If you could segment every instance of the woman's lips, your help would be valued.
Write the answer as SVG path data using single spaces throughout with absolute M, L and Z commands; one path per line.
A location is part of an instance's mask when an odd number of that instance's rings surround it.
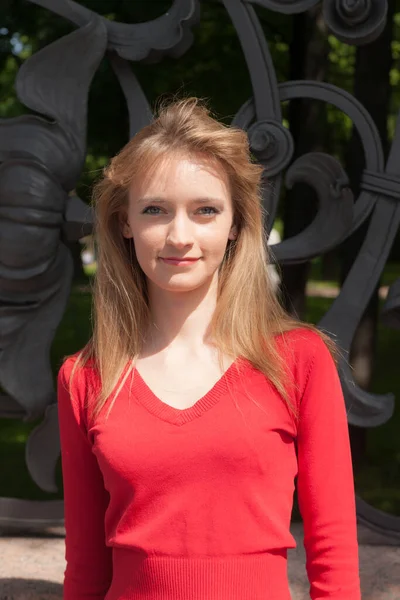
M 179 266 L 183 266 L 190 265 L 198 261 L 200 259 L 198 258 L 190 258 L 192 259 L 185 258 L 181 258 L 183 259 L 173 257 L 171 258 L 166 258 L 160 257 L 162 261 L 166 263 L 167 264 Z

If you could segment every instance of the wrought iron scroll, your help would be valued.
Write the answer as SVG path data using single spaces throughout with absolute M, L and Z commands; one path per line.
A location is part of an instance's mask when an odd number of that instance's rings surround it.
M 92 220 L 90 211 L 76 196 L 68 197 L 80 175 L 84 158 L 87 93 L 91 79 L 106 51 L 128 103 L 131 137 L 153 117 L 144 93 L 131 68 L 130 61 L 155 62 L 166 56 L 178 57 L 189 50 L 192 40 L 191 28 L 199 23 L 199 0 L 175 0 L 167 13 L 151 22 L 131 25 L 111 22 L 71 0 L 29 0 L 73 22 L 79 29 L 28 59 L 20 70 L 17 82 L 18 97 L 27 106 L 49 118 L 27 117 L 0 121 L 0 131 L 8 133 L 0 138 L 0 232 L 13 227 L 13 236 L 4 236 L 1 256 L 9 256 L 11 261 L 0 260 L 0 356 L 0 383 L 8 395 L 0 401 L 0 415 L 28 417 L 44 415 L 43 423 L 32 434 L 27 445 L 27 464 L 33 480 L 44 490 L 54 491 L 54 466 L 59 453 L 55 397 L 48 358 L 48 347 L 65 308 L 71 280 L 71 261 L 61 238 L 77 239 Z M 253 4 L 284 14 L 300 13 L 319 4 L 321 0 L 221 0 L 237 32 L 249 70 L 254 95 L 238 111 L 232 122 L 247 132 L 252 150 L 264 167 L 267 180 L 263 201 L 268 214 L 268 231 L 274 224 L 282 180 L 289 187 L 300 181 L 312 186 L 320 203 L 315 219 L 303 232 L 272 247 L 275 259 L 282 264 L 306 261 L 337 246 L 371 216 L 369 228 L 362 247 L 340 293 L 318 326 L 334 334 L 344 353 L 348 352 L 360 318 L 379 280 L 400 223 L 400 168 L 394 159 L 400 155 L 400 120 L 386 166 L 378 130 L 366 109 L 348 93 L 332 85 L 307 81 L 293 81 L 278 85 L 270 53 Z M 325 153 L 309 153 L 292 162 L 294 145 L 289 131 L 282 124 L 280 103 L 303 97 L 333 104 L 350 117 L 362 140 L 366 162 L 359 197 L 354 205 L 347 176 L 337 160 Z M 334 35 L 348 44 L 366 44 L 380 35 L 386 22 L 387 0 L 322 0 L 323 16 Z M 344 361 L 339 367 L 350 423 L 367 428 L 383 424 L 393 415 L 394 396 L 366 393 L 356 385 Z M 381 512 L 357 497 L 358 519 L 393 543 L 400 543 L 400 518 Z M 0 500 L 0 521 L 38 523 L 48 514 L 50 503 L 43 504 L 43 510 L 28 501 Z M 382 316 L 391 327 L 400 327 L 400 279 L 390 288 Z M 62 503 L 55 503 L 49 522 L 62 521 Z M 74 76 L 68 83 L 67 103 L 63 97 L 66 87 L 63 77 L 74 65 Z M 74 47 L 79 54 L 79 42 L 91 49 L 74 58 Z M 17 241 L 23 233 L 25 252 L 20 256 Z M 11 365 L 18 364 L 19 378 Z M 41 336 L 34 335 L 40 325 Z

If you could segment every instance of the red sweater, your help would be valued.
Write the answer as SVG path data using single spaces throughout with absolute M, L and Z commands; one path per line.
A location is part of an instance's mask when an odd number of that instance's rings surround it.
M 312 600 L 360 600 L 354 485 L 345 406 L 335 365 L 320 336 L 303 328 L 278 338 L 290 376 L 296 381 L 290 399 L 301 411 L 297 426 L 286 404 L 266 378 L 247 361 L 239 358 L 206 395 L 192 407 L 180 410 L 165 404 L 152 393 L 136 370 L 126 381 L 106 421 L 107 404 L 94 422 L 88 411 L 86 389 L 98 389 L 98 376 L 91 365 L 78 369 L 68 392 L 68 382 L 74 358 L 67 359 L 59 373 L 58 398 L 64 486 L 67 567 L 64 582 L 64 600 L 290 600 L 287 572 L 287 549 L 297 546 L 289 530 L 296 476 L 299 505 L 303 517 L 310 593 Z

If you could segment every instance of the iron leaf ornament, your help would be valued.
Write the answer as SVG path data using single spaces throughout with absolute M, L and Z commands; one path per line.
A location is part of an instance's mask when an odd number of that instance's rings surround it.
M 54 42 L 25 61 L 19 71 L 16 83 L 18 98 L 29 108 L 47 116 L 26 115 L 12 119 L 0 119 L 0 171 L 0 251 L 0 385 L 21 407 L 25 418 L 34 419 L 41 415 L 48 404 L 55 401 L 53 381 L 49 359 L 49 347 L 68 300 L 72 273 L 71 258 L 60 236 L 68 199 L 68 191 L 76 186 L 85 160 L 86 116 L 88 88 L 106 48 L 106 32 L 101 22 L 95 21 Z M 83 52 L 90 44 L 92 53 Z
M 174 0 L 169 11 L 154 20 L 137 24 L 129 24 L 110 21 L 78 3 L 72 0 L 28 0 L 33 3 L 48 9 L 81 27 L 94 20 L 100 19 L 106 28 L 108 49 L 114 51 L 123 58 L 137 62 L 142 61 L 149 63 L 157 63 L 166 56 L 177 58 L 183 55 L 193 43 L 191 28 L 199 23 L 200 13 L 198 0 Z

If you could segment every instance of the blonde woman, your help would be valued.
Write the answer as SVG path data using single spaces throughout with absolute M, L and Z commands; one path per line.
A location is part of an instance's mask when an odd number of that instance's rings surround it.
M 281 308 L 270 284 L 259 187 L 261 168 L 251 161 L 246 133 L 220 124 L 193 97 L 164 106 L 152 123 L 139 132 L 112 160 L 95 190 L 98 269 L 94 294 L 94 335 L 83 351 L 67 359 L 60 370 L 58 384 L 66 533 L 64 600 L 290 600 L 286 550 L 296 546 L 289 529 L 295 478 L 304 526 L 311 599 L 360 600 L 354 486 L 345 406 L 329 340 L 312 327 L 291 320 Z

